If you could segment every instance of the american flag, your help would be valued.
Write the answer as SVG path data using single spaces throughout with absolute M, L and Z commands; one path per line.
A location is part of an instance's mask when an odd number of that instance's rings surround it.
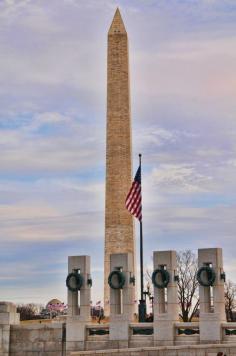
M 137 171 L 133 182 L 125 202 L 125 205 L 129 212 L 133 215 L 141 222 L 142 220 L 142 203 L 141 184 L 141 167 L 140 165 Z
M 66 309 L 68 307 L 63 303 L 51 303 L 47 305 L 47 309 L 51 311 L 60 311 L 60 312 Z
M 99 301 L 96 303 L 95 310 L 101 310 L 101 301 Z

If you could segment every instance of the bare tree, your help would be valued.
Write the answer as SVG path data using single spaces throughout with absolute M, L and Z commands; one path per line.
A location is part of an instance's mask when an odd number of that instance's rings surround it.
M 225 284 L 225 309 L 227 320 L 228 321 L 234 321 L 233 312 L 235 310 L 236 306 L 236 286 L 232 281 L 228 280 Z
M 36 316 L 38 308 L 36 304 L 31 303 L 29 304 L 21 304 L 17 306 L 17 311 L 20 315 L 20 319 L 21 321 L 26 320 L 32 320 L 36 318 Z
M 179 277 L 178 284 L 178 294 L 180 309 L 180 315 L 181 319 L 185 322 L 191 321 L 197 311 L 199 307 L 198 287 L 197 276 L 197 270 L 198 268 L 196 255 L 190 250 L 185 250 L 177 254 L 177 273 Z

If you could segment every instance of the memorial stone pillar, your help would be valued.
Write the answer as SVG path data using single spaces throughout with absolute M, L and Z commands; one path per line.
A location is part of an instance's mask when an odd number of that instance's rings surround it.
M 174 345 L 175 329 L 175 323 L 179 321 L 179 311 L 177 289 L 177 274 L 176 251 L 156 251 L 153 256 L 154 268 L 152 279 L 154 286 L 154 308 L 153 306 L 154 314 L 154 345 Z
M 198 273 L 199 287 L 200 309 L 200 317 L 199 321 L 200 331 L 200 343 L 220 343 L 222 340 L 222 334 L 221 323 L 226 321 L 224 291 L 224 281 L 225 277 L 223 267 L 222 248 L 211 248 L 207 249 L 198 249 L 198 266 L 199 268 Z
M 69 256 L 68 259 L 68 275 L 67 279 L 68 295 L 68 314 L 66 324 L 66 345 L 67 355 L 71 351 L 84 350 L 85 345 L 86 333 L 86 324 L 91 321 L 91 308 L 90 304 L 91 298 L 91 284 L 92 284 L 90 272 L 90 256 Z
M 129 323 L 134 321 L 135 305 L 135 295 L 133 263 L 133 257 L 131 253 L 123 253 L 119 254 L 111 254 L 110 259 L 110 273 L 109 277 L 110 291 L 110 340 L 117 341 L 117 347 L 120 348 L 124 347 L 128 347 L 129 333 Z

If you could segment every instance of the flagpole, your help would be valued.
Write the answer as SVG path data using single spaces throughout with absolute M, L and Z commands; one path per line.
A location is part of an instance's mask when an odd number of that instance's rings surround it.
M 146 303 L 144 299 L 144 295 L 143 276 L 143 232 L 142 217 L 140 220 L 140 280 L 141 292 L 139 307 L 139 322 L 145 322 L 146 320 Z M 142 189 L 141 172 L 141 159 L 142 155 L 140 153 L 139 155 L 139 159 L 140 173 L 140 177 L 141 187 Z
M 143 285 L 143 233 L 142 222 L 142 218 L 140 221 L 140 269 L 141 287 L 141 300 L 143 300 L 143 294 L 144 290 Z M 141 159 L 142 155 L 140 154 L 139 153 L 139 157 L 140 173 L 140 178 L 141 176 Z M 141 182 L 141 188 L 142 186 L 142 180 Z

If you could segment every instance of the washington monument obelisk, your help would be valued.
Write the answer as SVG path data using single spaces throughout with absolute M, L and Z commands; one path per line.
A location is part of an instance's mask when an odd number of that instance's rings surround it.
M 132 158 L 131 135 L 130 101 L 129 78 L 128 38 L 128 37 L 119 9 L 117 9 L 108 33 L 107 81 L 107 122 L 106 155 L 106 195 L 105 218 L 105 244 L 104 289 L 104 301 L 105 315 L 109 315 L 109 289 L 107 281 L 109 273 L 110 253 L 124 253 L 131 252 L 135 256 L 135 249 L 133 219 L 130 213 L 125 209 L 125 200 L 131 186 L 132 176 Z

